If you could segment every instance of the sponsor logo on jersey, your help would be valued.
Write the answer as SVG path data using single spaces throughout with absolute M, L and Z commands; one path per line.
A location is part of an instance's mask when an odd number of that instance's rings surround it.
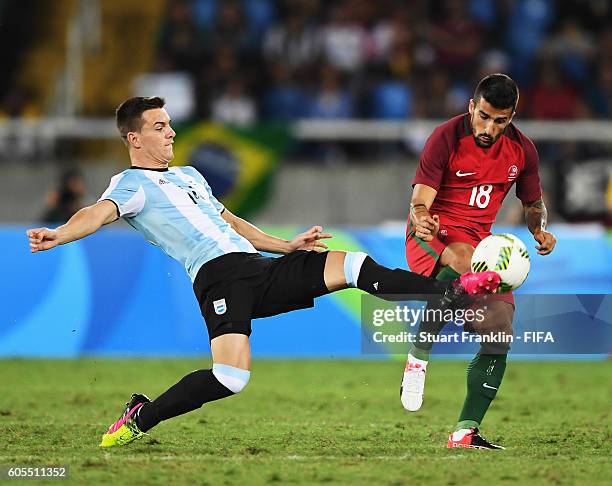
M 475 173 L 477 172 L 462 172 L 459 170 L 457 171 L 456 172 L 456 176 L 459 177 L 464 177 L 477 174 Z
M 166 179 L 161 179 L 161 177 L 158 182 L 161 185 L 165 184 L 169 184 L 169 181 L 164 180 Z
M 518 167 L 515 165 L 511 165 L 508 170 L 508 181 L 512 181 L 515 180 L 518 175 Z
M 218 315 L 222 315 L 226 312 L 227 308 L 226 302 L 225 299 L 218 299 L 220 300 L 213 301 L 213 305 L 215 313 Z

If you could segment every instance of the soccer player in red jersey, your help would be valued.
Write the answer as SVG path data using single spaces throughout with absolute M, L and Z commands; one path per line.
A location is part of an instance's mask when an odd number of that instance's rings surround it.
M 411 271 L 443 280 L 451 279 L 469 270 L 472 253 L 479 242 L 487 236 L 506 195 L 515 183 L 517 197 L 522 201 L 527 225 L 538 244 L 536 248 L 541 255 L 548 255 L 553 249 L 557 239 L 546 229 L 547 211 L 543 201 L 538 170 L 538 155 L 534 144 L 512 124 L 519 96 L 515 82 L 505 74 L 493 74 L 481 79 L 469 104 L 469 112 L 451 119 L 436 128 L 425 145 L 413 183 L 413 191 L 406 235 L 406 258 Z M 497 448 L 478 435 L 478 429 L 503 379 L 509 343 L 499 343 L 492 347 L 483 345 L 467 369 L 467 396 L 454 433 L 449 438 L 448 447 Z M 425 338 L 439 333 L 445 323 L 421 322 L 415 343 L 411 344 L 401 389 L 401 400 L 406 410 L 417 411 L 422 405 L 426 369 L 433 340 Z M 487 303 L 485 318 L 480 322 L 474 321 L 467 330 L 482 334 L 511 335 L 514 306 L 513 295 L 509 293 L 496 296 Z

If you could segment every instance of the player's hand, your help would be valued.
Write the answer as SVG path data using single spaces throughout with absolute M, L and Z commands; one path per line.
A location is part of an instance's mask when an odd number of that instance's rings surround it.
M 309 230 L 294 237 L 288 244 L 288 251 L 304 250 L 321 252 L 327 250 L 328 246 L 320 240 L 333 237 L 330 233 L 323 233 L 323 226 L 313 226 Z
M 539 230 L 539 229 L 534 232 L 534 239 L 540 244 L 535 247 L 540 255 L 547 255 L 552 252 L 556 244 L 556 240 L 555 236 L 551 233 L 545 230 Z
M 425 214 L 421 215 L 416 215 L 413 225 L 415 236 L 425 241 L 432 241 L 437 234 L 438 233 L 440 224 L 438 215 L 429 216 L 429 214 Z
M 58 235 L 56 230 L 45 228 L 35 228 L 26 231 L 29 239 L 30 249 L 32 253 L 48 250 L 59 245 Z

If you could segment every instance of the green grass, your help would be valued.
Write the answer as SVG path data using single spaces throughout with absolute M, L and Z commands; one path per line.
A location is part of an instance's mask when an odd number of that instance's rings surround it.
M 98 446 L 102 432 L 117 418 L 130 394 L 138 390 L 154 397 L 191 370 L 209 366 L 209 360 L 153 360 L 131 361 L 89 359 L 72 361 L 0 360 L 0 464 L 69 464 L 71 481 L 80 484 L 262 484 L 450 484 L 611 484 L 610 390 L 611 362 L 510 362 L 501 391 L 483 425 L 483 435 L 508 447 L 506 451 L 448 450 L 443 447 L 463 401 L 466 363 L 435 361 L 430 366 L 424 406 L 419 413 L 408 414 L 400 405 L 398 393 L 401 366 L 398 362 L 336 361 L 255 361 L 250 385 L 241 395 L 206 405 L 202 409 L 159 425 L 148 438 L 126 447 L 102 451 Z

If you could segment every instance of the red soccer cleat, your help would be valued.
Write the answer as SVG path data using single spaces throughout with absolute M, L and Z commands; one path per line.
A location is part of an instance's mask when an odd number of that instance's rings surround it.
M 469 429 L 462 429 L 451 434 L 448 439 L 447 448 L 459 448 L 482 449 L 506 449 L 499 445 L 492 444 L 478 434 L 478 428 L 471 428 Z

